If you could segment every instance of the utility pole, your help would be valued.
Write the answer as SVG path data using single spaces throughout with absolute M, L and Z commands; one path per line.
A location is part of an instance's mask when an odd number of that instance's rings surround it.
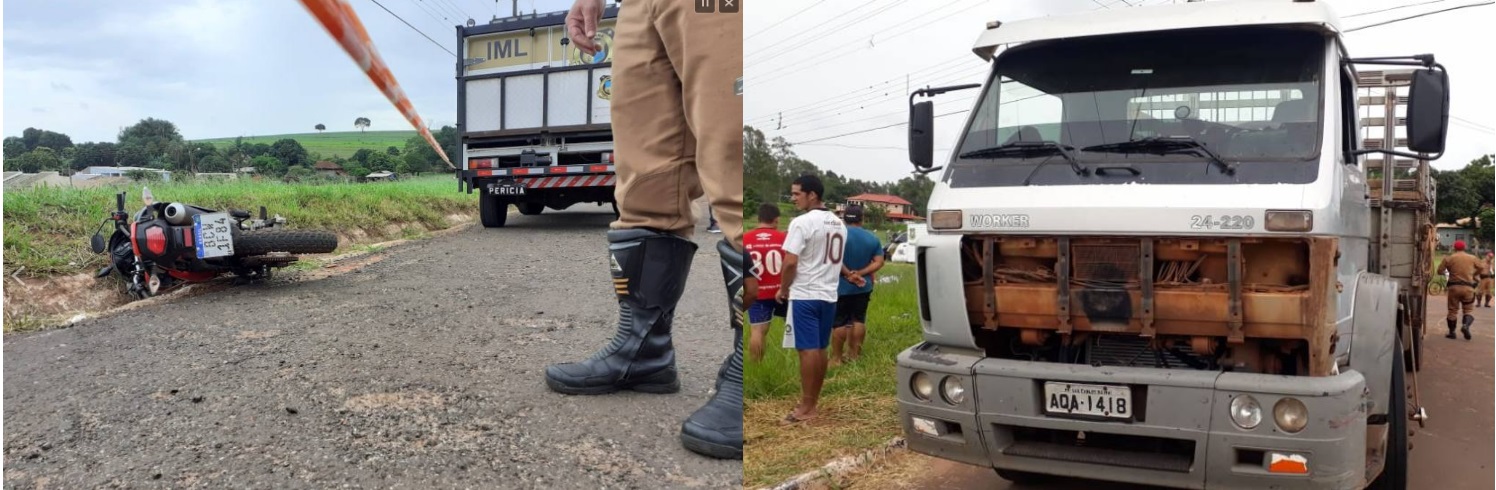
M 782 111 L 778 113 L 778 122 L 776 130 L 782 130 L 783 128 L 783 120 Z

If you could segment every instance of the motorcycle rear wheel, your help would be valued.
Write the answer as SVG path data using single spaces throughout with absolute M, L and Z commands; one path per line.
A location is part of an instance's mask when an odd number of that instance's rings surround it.
M 234 243 L 235 255 L 243 257 L 261 255 L 277 252 L 296 254 L 330 253 L 338 247 L 338 239 L 335 233 L 315 230 L 271 230 L 242 231 Z

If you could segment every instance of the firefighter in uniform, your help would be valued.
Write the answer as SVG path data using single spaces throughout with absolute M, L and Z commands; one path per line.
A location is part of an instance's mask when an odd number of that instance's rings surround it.
M 676 393 L 680 389 L 671 334 L 676 304 L 685 292 L 687 278 L 696 250 L 692 202 L 703 195 L 709 197 L 712 213 L 725 237 L 716 246 L 728 294 L 730 331 L 723 329 L 722 339 L 734 341 L 735 349 L 721 364 L 711 399 L 681 423 L 680 438 L 686 449 L 715 458 L 742 459 L 742 334 L 744 263 L 742 244 L 743 151 L 741 85 L 743 24 L 739 8 L 720 1 L 723 11 L 701 12 L 695 2 L 675 0 L 629 0 L 620 9 L 613 44 L 611 115 L 615 140 L 618 216 L 608 233 L 610 266 L 621 313 L 613 339 L 588 359 L 548 366 L 545 375 L 548 387 L 560 393 L 594 395 L 626 390 L 648 393 Z M 603 11 L 603 0 L 576 0 L 566 20 L 568 37 L 577 48 L 589 54 L 599 49 L 593 40 Z
M 1488 308 L 1492 306 L 1493 295 L 1496 291 L 1493 291 L 1493 283 L 1496 283 L 1492 278 L 1496 278 L 1496 263 L 1493 263 L 1493 258 L 1496 258 L 1496 253 L 1488 252 L 1487 253 L 1484 263 L 1484 272 L 1480 277 L 1476 301 L 1478 306 L 1482 305 Z
M 1456 241 L 1453 248 L 1455 252 L 1443 259 L 1436 270 L 1436 274 L 1448 274 L 1446 292 L 1448 307 L 1447 325 L 1449 330 L 1446 338 L 1456 339 L 1455 331 L 1457 323 L 1461 323 L 1465 339 L 1470 340 L 1472 336 L 1470 329 L 1474 321 L 1472 312 L 1475 302 L 1476 278 L 1487 272 L 1485 265 L 1480 259 L 1466 252 L 1466 244 L 1462 241 Z

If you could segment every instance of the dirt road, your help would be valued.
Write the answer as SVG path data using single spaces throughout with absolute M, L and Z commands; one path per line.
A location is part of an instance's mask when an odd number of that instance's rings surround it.
M 1496 487 L 1492 464 L 1496 456 L 1492 441 L 1496 409 L 1493 405 L 1493 388 L 1496 384 L 1496 341 L 1493 337 L 1493 308 L 1477 308 L 1473 341 L 1445 339 L 1445 298 L 1430 296 L 1429 309 L 1434 311 L 1427 322 L 1432 328 L 1426 339 L 1424 369 L 1418 373 L 1423 404 L 1431 419 L 1412 439 L 1414 449 L 1410 454 L 1410 488 L 1437 488 L 1441 490 L 1487 490 Z M 1016 485 L 997 477 L 993 470 L 901 451 L 887 462 L 849 480 L 853 488 L 898 488 L 1091 490 L 1096 488 L 1142 490 L 1156 487 L 1102 483 L 1084 480 L 1067 480 L 1044 486 Z
M 313 281 L 286 279 L 177 299 L 51 331 L 6 336 L 4 344 L 4 488 L 197 487 L 232 488 L 514 488 L 724 487 L 741 485 L 741 463 L 706 459 L 682 449 L 677 436 L 680 422 L 708 398 L 719 362 L 732 350 L 714 235 L 700 232 L 687 295 L 678 308 L 675 327 L 682 392 L 674 395 L 621 394 L 602 397 L 568 397 L 547 391 L 542 377 L 545 364 L 584 357 L 610 339 L 617 314 L 609 276 L 604 233 L 613 215 L 605 208 L 583 206 L 565 212 L 509 217 L 509 228 L 488 231 L 480 227 L 384 250 L 379 260 L 350 273 Z

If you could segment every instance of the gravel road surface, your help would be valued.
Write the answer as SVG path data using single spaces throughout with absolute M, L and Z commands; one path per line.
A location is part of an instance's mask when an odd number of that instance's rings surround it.
M 675 327 L 682 392 L 671 395 L 619 394 L 600 397 L 571 397 L 548 392 L 542 379 L 545 364 L 587 356 L 610 338 L 618 313 L 609 278 L 605 235 L 611 210 L 587 205 L 539 216 L 510 215 L 508 229 L 477 228 L 385 249 L 356 270 L 313 281 L 289 272 L 268 284 L 240 286 L 170 300 L 48 331 L 4 337 L 4 488 L 632 488 L 741 486 L 741 463 L 703 458 L 682 448 L 677 437 L 680 422 L 706 400 L 721 359 L 732 351 L 714 235 L 700 231 L 687 295 L 678 308 Z

